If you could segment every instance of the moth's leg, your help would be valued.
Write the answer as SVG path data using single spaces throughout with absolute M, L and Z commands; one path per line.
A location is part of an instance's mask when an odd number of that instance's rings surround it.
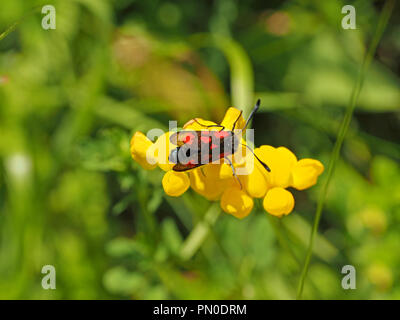
M 232 170 L 233 174 L 233 175 L 236 179 L 238 182 L 240 186 L 241 191 L 243 188 L 242 189 L 242 184 L 240 180 L 236 174 L 234 167 L 231 160 L 227 157 L 224 157 L 225 160 L 227 160 Z
M 200 123 L 196 118 L 192 120 L 195 120 L 193 121 L 200 125 L 204 127 L 210 128 L 211 127 L 217 127 L 221 128 L 220 131 L 224 130 L 225 128 L 224 126 L 220 125 L 207 125 Z

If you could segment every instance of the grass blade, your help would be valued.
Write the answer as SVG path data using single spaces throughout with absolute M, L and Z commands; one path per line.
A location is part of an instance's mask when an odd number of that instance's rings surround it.
M 307 274 L 312 254 L 314 241 L 316 236 L 329 185 L 334 172 L 335 166 L 339 158 L 341 147 L 345 137 L 362 87 L 365 74 L 374 56 L 376 49 L 387 24 L 395 4 L 395 0 L 388 0 L 386 2 L 379 19 L 378 25 L 372 41 L 363 62 L 356 82 L 352 92 L 349 104 L 347 108 L 333 149 L 328 167 L 327 177 L 321 190 L 319 197 L 315 216 L 305 260 L 298 285 L 297 294 L 297 299 L 301 299 L 305 281 Z
M 33 14 L 39 11 L 40 11 L 41 7 L 36 7 L 31 10 L 31 11 L 26 14 L 21 18 L 10 26 L 3 32 L 0 35 L 0 41 L 4 39 L 6 37 L 12 32 L 15 30 L 15 29 L 23 19 L 31 14 Z
M 219 204 L 214 203 L 216 204 L 212 204 L 208 211 L 205 214 L 203 220 L 198 223 L 194 228 L 189 235 L 185 240 L 182 246 L 180 253 L 180 257 L 185 261 L 189 260 L 199 249 L 208 235 L 211 229 L 215 223 L 221 212 Z

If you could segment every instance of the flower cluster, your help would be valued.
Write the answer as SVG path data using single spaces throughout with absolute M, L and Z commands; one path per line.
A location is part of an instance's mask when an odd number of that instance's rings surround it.
M 323 172 L 324 168 L 320 161 L 312 159 L 304 159 L 298 160 L 292 152 L 284 147 L 275 147 L 264 145 L 254 150 L 256 155 L 269 166 L 272 172 L 267 172 L 259 162 L 254 160 L 254 155 L 248 152 L 242 157 L 231 156 L 234 168 L 241 168 L 245 170 L 252 160 L 252 165 L 247 174 L 239 175 L 240 185 L 233 176 L 231 167 L 223 162 L 207 164 L 185 172 L 176 172 L 171 169 L 175 164 L 168 162 L 168 155 L 176 146 L 171 143 L 169 138 L 172 132 L 168 132 L 159 137 L 154 144 L 142 132 L 136 132 L 132 137 L 130 147 L 132 157 L 144 168 L 151 170 L 158 166 L 166 172 L 162 180 L 163 189 L 167 195 L 176 197 L 182 195 L 189 187 L 209 200 L 220 200 L 221 208 L 227 213 L 239 218 L 244 218 L 251 212 L 254 205 L 253 198 L 263 198 L 263 208 L 272 215 L 280 217 L 289 214 L 294 208 L 294 198 L 292 194 L 287 188 L 292 187 L 299 190 L 303 190 L 316 184 L 318 176 Z M 242 129 L 246 124 L 238 109 L 231 107 L 226 113 L 221 125 L 227 128 L 232 128 L 234 122 L 239 118 L 236 124 L 236 129 Z M 206 130 L 199 123 L 209 125 L 216 125 L 213 122 L 197 118 L 196 121 L 192 120 L 185 124 L 183 130 Z M 219 130 L 219 127 L 212 127 L 208 130 Z

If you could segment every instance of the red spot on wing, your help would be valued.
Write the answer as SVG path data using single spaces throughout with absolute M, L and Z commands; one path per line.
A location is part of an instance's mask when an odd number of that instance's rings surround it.
M 184 143 L 188 144 L 192 144 L 194 139 L 194 136 L 191 134 L 187 134 L 184 139 Z
M 228 136 L 229 134 L 229 132 L 225 131 L 218 131 L 214 133 L 216 134 L 215 135 L 219 138 L 224 138 Z
M 201 136 L 200 138 L 202 142 L 207 143 L 211 142 L 211 137 Z
M 213 149 L 218 147 L 218 145 L 214 144 L 212 144 L 210 148 Z
M 195 161 L 192 160 L 188 161 L 187 166 L 191 168 L 193 168 L 197 166 L 194 162 Z

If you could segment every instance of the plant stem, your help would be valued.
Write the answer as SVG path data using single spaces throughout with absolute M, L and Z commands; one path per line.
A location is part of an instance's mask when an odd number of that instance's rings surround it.
M 0 42 L 3 39 L 10 33 L 15 29 L 18 24 L 18 22 L 15 22 L 2 33 L 0 35 Z
M 35 13 L 41 9 L 41 7 L 34 7 L 34 8 L 17 21 L 15 22 L 5 30 L 5 31 L 0 34 L 0 41 L 2 40 L 10 34 L 11 32 L 15 30 L 15 29 L 23 19 L 30 15 Z
M 280 244 L 284 250 L 286 250 L 291 256 L 299 269 L 301 267 L 301 263 L 290 245 L 288 240 L 282 231 L 283 226 L 282 222 L 279 218 L 268 215 L 268 217 L 270 221 L 270 223 L 274 230 L 277 239 Z
M 318 227 L 325 201 L 328 188 L 334 172 L 335 166 L 339 158 L 341 147 L 348 129 L 363 83 L 365 74 L 371 63 L 375 53 L 376 49 L 387 24 L 394 7 L 395 0 L 388 0 L 385 4 L 379 19 L 378 25 L 375 33 L 367 53 L 364 59 L 350 98 L 349 104 L 346 110 L 331 156 L 328 167 L 327 177 L 320 192 L 315 216 L 305 260 L 298 285 L 297 295 L 296 299 L 301 299 L 305 281 L 310 263 L 314 241 L 317 233 Z
M 218 204 L 212 204 L 208 210 L 205 214 L 203 220 L 198 223 L 194 228 L 189 235 L 185 240 L 182 246 L 180 253 L 180 257 L 185 261 L 190 259 L 198 250 L 207 237 L 211 229 L 215 223 L 221 212 L 221 210 Z
M 253 108 L 254 82 L 254 75 L 252 63 L 248 55 L 240 43 L 230 37 L 214 34 L 202 33 L 198 33 L 191 36 L 189 40 L 192 45 L 197 48 L 206 47 L 214 47 L 221 51 L 225 57 L 229 65 L 230 71 L 231 97 L 233 106 L 243 110 L 243 115 L 248 116 Z

